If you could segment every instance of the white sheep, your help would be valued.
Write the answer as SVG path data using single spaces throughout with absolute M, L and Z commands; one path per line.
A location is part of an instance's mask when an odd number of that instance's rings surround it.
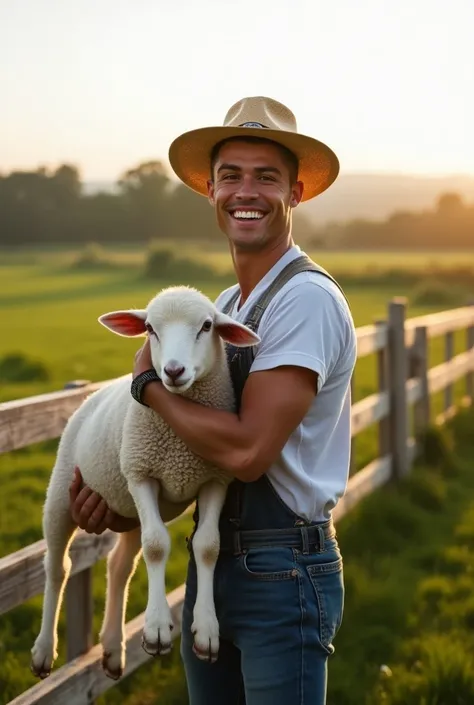
M 166 597 L 165 570 L 170 550 L 170 538 L 164 522 L 179 516 L 198 496 L 200 509 L 198 526 L 193 539 L 198 585 L 192 628 L 196 656 L 215 662 L 219 646 L 219 628 L 214 605 L 213 578 L 220 545 L 218 523 L 231 477 L 192 453 L 155 412 L 135 401 L 130 392 L 131 375 L 125 375 L 90 395 L 69 419 L 60 440 L 43 510 L 43 531 L 47 546 L 44 563 L 46 576 L 41 629 L 32 650 L 31 670 L 40 678 L 47 677 L 57 656 L 57 623 L 64 591 L 71 567 L 69 548 L 77 528 L 71 517 L 68 490 L 74 466 L 79 466 L 86 484 L 101 495 L 113 510 L 126 517 L 139 517 L 141 528 L 121 534 L 108 557 L 106 605 L 100 638 L 103 650 L 102 666 L 109 677 L 116 679 L 122 675 L 125 665 L 124 626 L 128 587 L 143 549 L 149 584 L 142 647 L 151 655 L 168 653 L 171 648 L 172 617 Z M 223 341 L 239 346 L 255 345 L 261 339 L 251 330 L 219 311 L 209 299 L 197 290 L 185 286 L 164 288 L 143 310 L 116 311 L 100 316 L 99 321 L 113 332 L 126 337 L 149 335 L 153 365 L 167 389 L 209 406 L 229 410 L 234 409 L 234 396 Z

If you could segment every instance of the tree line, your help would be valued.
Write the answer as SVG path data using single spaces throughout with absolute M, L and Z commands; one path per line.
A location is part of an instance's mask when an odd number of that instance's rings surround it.
M 437 199 L 432 209 L 417 212 L 399 211 L 380 221 L 364 219 L 357 219 L 344 223 L 332 223 L 320 228 L 312 239 L 312 245 L 322 247 L 331 247 L 339 249 L 394 250 L 412 250 L 435 249 L 445 250 L 460 249 L 468 249 L 474 247 L 474 204 L 467 204 L 458 193 L 443 193 Z
M 218 228 L 213 210 L 207 200 L 180 183 L 176 184 L 170 179 L 161 161 L 148 161 L 126 171 L 119 177 L 112 192 L 102 191 L 94 193 L 86 193 L 78 170 L 74 165 L 64 164 L 53 170 L 42 168 L 30 172 L 16 171 L 0 177 L 0 245 L 21 245 L 25 244 L 94 242 L 103 244 L 117 242 L 144 242 L 152 240 L 222 240 L 222 234 Z M 315 230 L 303 215 L 297 214 L 295 221 L 296 231 L 306 240 Z
M 205 199 L 180 183 L 176 184 L 171 180 L 163 163 L 152 159 L 139 164 L 120 175 L 112 192 L 87 193 L 76 166 L 64 163 L 54 169 L 39 168 L 35 171 L 16 171 L 0 176 L 0 245 L 30 245 L 48 243 L 96 243 L 145 242 L 152 240 L 222 241 L 213 210 Z M 396 212 L 383 221 L 359 219 L 343 223 L 331 223 L 319 228 L 298 208 L 294 214 L 294 233 L 297 240 L 318 247 L 342 249 L 412 249 L 435 248 L 447 249 L 471 247 L 474 243 L 474 205 L 468 204 L 456 193 L 446 193 L 439 197 L 432 210 L 420 212 Z

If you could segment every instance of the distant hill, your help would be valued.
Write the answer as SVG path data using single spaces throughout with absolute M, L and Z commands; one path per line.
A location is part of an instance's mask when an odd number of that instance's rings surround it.
M 396 211 L 402 210 L 417 211 L 432 208 L 439 195 L 444 192 L 451 191 L 459 193 L 466 201 L 474 204 L 474 176 L 449 176 L 439 177 L 413 176 L 405 174 L 384 174 L 342 173 L 330 189 L 314 200 L 300 206 L 300 213 L 317 225 L 323 225 L 330 221 L 342 222 L 358 218 L 382 220 Z M 84 183 L 84 192 L 89 193 L 115 190 L 114 182 L 104 181 L 92 181 Z
M 341 222 L 358 218 L 382 220 L 397 210 L 419 211 L 432 208 L 440 194 L 449 191 L 457 192 L 469 203 L 474 204 L 474 176 L 453 176 L 437 177 L 415 176 L 403 174 L 366 174 L 349 173 L 341 174 L 336 181 L 327 191 L 308 203 L 300 206 L 302 212 L 318 225 L 323 225 L 329 221 L 337 221 Z

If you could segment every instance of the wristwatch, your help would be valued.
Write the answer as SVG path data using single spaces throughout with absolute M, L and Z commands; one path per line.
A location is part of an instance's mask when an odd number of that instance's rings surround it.
M 131 394 L 134 399 L 141 404 L 148 407 L 148 405 L 143 402 L 141 398 L 145 387 L 149 382 L 156 381 L 160 381 L 160 379 L 156 372 L 154 368 L 149 368 L 151 369 L 145 371 L 133 379 L 131 385 Z

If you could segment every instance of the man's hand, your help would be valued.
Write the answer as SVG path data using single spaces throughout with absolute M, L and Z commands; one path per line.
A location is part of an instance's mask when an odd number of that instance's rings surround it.
M 153 368 L 153 363 L 151 358 L 150 341 L 148 337 L 143 346 L 139 349 L 135 355 L 133 372 L 131 377 L 135 378 L 142 373 L 152 368 Z
M 103 498 L 97 493 L 93 491 L 87 486 L 83 486 L 82 476 L 78 467 L 76 467 L 74 473 L 74 478 L 69 488 L 70 500 L 70 509 L 72 518 L 77 525 L 88 533 L 101 534 L 107 529 L 120 533 L 132 530 L 139 526 L 138 520 L 126 518 L 119 515 L 110 509 Z

